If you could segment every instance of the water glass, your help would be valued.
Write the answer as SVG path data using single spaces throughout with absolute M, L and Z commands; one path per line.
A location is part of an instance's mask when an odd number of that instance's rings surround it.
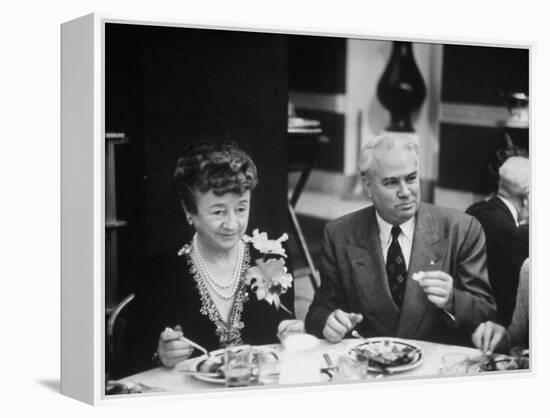
M 250 382 L 252 371 L 252 362 L 253 354 L 251 345 L 241 345 L 239 346 L 233 346 L 225 348 L 224 365 L 225 363 L 224 369 L 226 386 L 232 387 L 241 386 L 247 386 Z
M 280 361 L 276 354 L 272 352 L 259 352 L 256 354 L 256 358 L 258 370 L 258 383 L 261 385 L 277 384 L 279 382 L 280 370 Z
M 368 357 L 363 358 L 359 359 L 345 355 L 338 357 L 337 370 L 335 381 L 339 381 L 362 380 L 366 378 L 368 374 Z
M 467 373 L 468 369 L 468 358 L 465 354 L 459 353 L 449 353 L 442 356 L 442 374 L 456 374 Z

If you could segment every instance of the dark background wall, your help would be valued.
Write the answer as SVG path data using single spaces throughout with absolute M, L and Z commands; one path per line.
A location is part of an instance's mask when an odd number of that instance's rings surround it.
M 297 35 L 288 37 L 288 90 L 304 93 L 333 95 L 346 93 L 346 38 Z M 344 140 L 345 120 L 344 115 L 334 112 L 296 108 L 297 116 L 320 121 L 324 132 L 331 141 L 321 148 L 315 167 L 329 172 L 342 172 L 344 168 Z
M 502 95 L 511 92 L 522 92 L 529 94 L 529 49 L 444 45 L 441 102 L 468 105 L 494 106 L 501 107 L 506 105 Z M 505 146 L 505 130 L 497 126 L 476 126 L 460 124 L 442 123 L 440 129 L 439 186 L 481 194 L 487 194 L 496 190 L 496 178 L 489 173 L 489 166 L 497 150 Z M 507 131 L 516 146 L 528 149 L 529 129 L 508 129 Z
M 258 166 L 260 182 L 253 195 L 250 229 L 257 227 L 276 236 L 287 229 L 286 204 L 287 185 L 286 168 L 287 82 L 287 41 L 284 35 L 115 24 L 106 24 L 106 132 L 126 132 L 131 142 L 117 147 L 116 173 L 117 179 L 117 216 L 129 223 L 119 231 L 119 294 L 123 295 L 131 291 L 142 267 L 150 256 L 181 247 L 191 237 L 171 180 L 178 154 L 194 139 L 233 139 L 251 156 Z
M 449 102 L 493 105 L 502 107 L 503 103 L 500 92 L 515 91 L 529 92 L 529 57 L 527 49 L 492 47 L 451 45 L 444 45 L 444 52 L 442 94 L 442 101 Z
M 288 73 L 288 83 L 291 90 L 333 94 L 338 93 L 345 93 L 346 85 L 346 38 L 299 35 L 289 36 L 288 47 L 289 64 Z

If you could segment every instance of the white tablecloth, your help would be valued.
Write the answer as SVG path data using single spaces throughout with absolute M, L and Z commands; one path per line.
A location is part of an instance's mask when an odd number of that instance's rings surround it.
M 173 392 L 194 393 L 226 388 L 222 385 L 204 382 L 197 379 L 191 375 L 181 373 L 179 365 L 176 369 L 169 369 L 161 367 L 152 369 L 120 380 L 126 383 L 139 383 Z M 422 341 L 408 340 L 423 348 L 423 360 L 417 367 L 403 372 L 384 375 L 371 375 L 365 381 L 376 381 L 380 378 L 385 379 L 394 379 L 414 377 L 426 377 L 439 376 L 442 363 L 442 356 L 447 353 L 462 353 L 474 360 L 478 359 L 481 353 L 476 349 L 460 346 L 445 345 Z M 327 367 L 322 354 L 327 353 L 333 358 L 337 358 L 338 354 L 347 352 L 349 346 L 360 342 L 356 339 L 351 339 L 335 344 L 322 340 L 312 354 L 316 359 L 320 367 Z M 320 373 L 317 379 L 299 382 L 303 384 L 332 384 L 324 374 Z

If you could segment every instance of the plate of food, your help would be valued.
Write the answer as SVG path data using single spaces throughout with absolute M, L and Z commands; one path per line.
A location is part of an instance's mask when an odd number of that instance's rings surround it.
M 393 373 L 406 371 L 418 367 L 423 360 L 424 355 L 422 348 L 415 344 L 404 339 L 376 337 L 377 338 L 368 338 L 349 348 L 349 355 L 360 359 L 365 357 L 369 357 L 369 371 L 388 373 Z
M 225 384 L 224 361 L 224 348 L 210 352 L 210 356 L 203 355 L 195 358 L 186 360 L 176 366 L 179 372 L 189 374 L 198 380 L 210 383 L 219 384 Z M 276 346 L 255 346 L 253 349 L 253 357 L 252 372 L 253 380 L 257 375 L 256 371 L 257 369 L 256 356 L 259 352 L 272 354 L 276 360 L 279 356 Z
M 479 372 L 492 371 L 504 371 L 525 369 L 529 369 L 529 359 L 528 354 L 519 356 L 512 356 L 500 354 L 493 354 L 489 355 L 482 356 L 478 364 Z

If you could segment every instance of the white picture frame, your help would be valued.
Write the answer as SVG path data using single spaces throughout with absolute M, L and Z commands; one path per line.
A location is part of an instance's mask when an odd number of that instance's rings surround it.
M 154 21 L 146 22 L 120 19 L 98 14 L 91 14 L 63 24 L 61 32 L 61 104 L 62 122 L 61 126 L 62 146 L 61 160 L 62 170 L 61 232 L 62 252 L 62 287 L 61 356 L 62 360 L 61 379 L 61 392 L 69 396 L 94 405 L 116 403 L 116 399 L 105 398 L 105 323 L 105 280 L 104 276 L 105 260 L 105 144 L 103 140 L 105 131 L 105 54 L 104 26 L 106 22 L 168 26 L 186 26 L 186 23 Z M 251 29 L 235 27 L 215 27 L 204 25 L 205 29 L 214 30 L 227 29 L 257 31 L 262 32 L 261 28 Z M 174 394 L 170 396 L 186 398 L 202 396 L 195 394 Z M 265 32 L 278 33 L 276 29 L 269 29 Z M 387 40 L 387 38 L 374 36 L 371 38 Z M 334 34 L 338 36 L 353 36 L 349 34 Z M 189 26 L 198 28 L 202 26 L 194 24 Z

